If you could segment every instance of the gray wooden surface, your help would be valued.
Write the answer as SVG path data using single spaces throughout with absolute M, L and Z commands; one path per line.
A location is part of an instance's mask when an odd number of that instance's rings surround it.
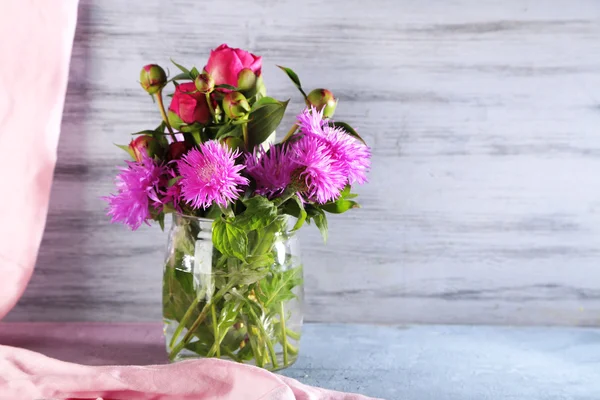
M 330 241 L 325 247 L 313 228 L 302 233 L 306 273 L 307 317 L 310 321 L 600 325 L 600 0 L 497 0 L 423 0 L 228 1 L 226 6 L 215 2 L 140 0 L 82 0 L 76 36 L 49 218 L 35 277 L 9 320 L 157 320 L 160 316 L 160 278 L 165 236 L 156 228 L 131 233 L 107 222 L 99 196 L 107 194 L 123 154 L 111 144 L 128 141 L 128 133 L 156 125 L 158 115 L 150 99 L 142 93 L 136 81 L 140 66 L 151 61 L 167 64 L 170 56 L 184 64 L 204 65 L 209 49 L 223 42 L 252 50 L 264 57 L 264 74 L 271 96 L 293 99 L 289 110 L 300 110 L 300 96 L 274 64 L 282 64 L 296 69 L 306 87 L 328 86 L 340 99 L 337 118 L 353 122 L 372 147 L 374 156 L 370 184 L 359 189 L 364 209 L 330 220 Z M 292 122 L 290 113 L 282 131 Z
M 298 361 L 291 367 L 279 373 L 309 385 L 347 392 L 352 392 L 389 400 L 598 400 L 600 396 L 600 329 L 554 327 L 550 328 L 458 326 L 379 326 L 327 324 L 307 324 L 303 331 Z M 36 323 L 12 324 L 0 323 L 0 344 L 23 347 L 61 360 L 89 365 L 143 365 L 168 363 L 160 323 L 131 324 L 97 323 L 50 324 Z

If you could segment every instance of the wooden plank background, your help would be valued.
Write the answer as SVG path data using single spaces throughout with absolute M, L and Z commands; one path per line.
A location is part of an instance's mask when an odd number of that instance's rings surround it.
M 184 64 L 203 67 L 210 49 L 223 42 L 249 49 L 264 57 L 264 76 L 271 96 L 292 99 L 290 110 L 300 110 L 301 99 L 275 63 L 295 68 L 307 88 L 327 86 L 340 98 L 337 116 L 354 124 L 373 148 L 371 183 L 359 189 L 364 209 L 330 220 L 330 241 L 325 247 L 313 227 L 302 233 L 306 275 L 307 320 L 316 321 L 396 323 L 456 323 L 600 325 L 600 0 L 494 0 L 372 0 L 288 1 L 265 0 L 216 2 L 141 0 L 81 0 L 76 36 L 49 218 L 35 275 L 25 295 L 8 320 L 86 320 L 139 321 L 160 319 L 160 282 L 165 235 L 157 228 L 145 228 L 135 234 L 107 222 L 100 197 L 111 191 L 113 176 L 124 155 L 111 144 L 128 141 L 128 133 L 156 125 L 158 113 L 136 83 L 140 66 L 153 61 L 166 65 L 170 57 Z M 293 117 L 290 112 L 281 131 L 286 131 Z

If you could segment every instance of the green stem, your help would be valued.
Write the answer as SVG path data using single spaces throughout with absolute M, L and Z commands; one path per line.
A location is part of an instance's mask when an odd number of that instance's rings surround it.
M 249 147 L 248 134 L 248 130 L 247 123 L 243 123 L 245 124 L 242 124 L 242 130 L 244 143 L 246 150 L 250 151 Z
M 287 338 L 286 331 L 285 312 L 284 305 L 282 301 L 280 304 L 280 317 L 281 331 L 283 342 L 283 360 L 284 366 L 288 366 L 288 359 Z
M 175 345 L 176 340 L 177 340 L 184 328 L 197 306 L 199 302 L 200 296 L 197 296 L 191 304 L 181 320 L 173 335 L 169 344 L 169 349 L 172 349 Z
M 179 344 L 172 349 L 169 355 L 169 359 L 173 360 L 177 355 L 189 342 L 194 334 L 194 332 L 198 327 L 202 323 L 206 317 L 210 308 L 213 303 L 219 301 L 222 296 L 229 290 L 230 290 L 233 285 L 229 284 L 222 288 L 206 303 L 201 312 Z
M 251 347 L 254 358 L 258 367 L 264 368 L 264 362 L 262 354 L 258 346 L 258 344 L 255 336 L 252 331 L 253 326 L 248 323 L 246 320 L 246 324 L 248 327 L 249 343 Z
M 211 98 L 209 93 L 205 93 L 206 99 L 207 104 L 212 117 L 213 117 L 214 120 L 215 115 L 215 111 L 213 106 L 212 103 Z
M 295 123 L 285 136 L 281 142 L 282 143 L 286 142 L 287 140 L 291 138 L 298 128 L 298 127 Z
M 219 332 L 216 315 L 215 307 L 214 302 L 211 306 L 212 321 L 214 336 L 214 345 L 216 345 L 216 356 L 220 358 L 220 349 Z
M 263 325 L 250 305 L 249 310 L 251 315 L 254 319 L 256 321 L 256 325 L 259 329 L 262 336 L 265 342 L 271 357 L 272 361 L 272 365 L 275 369 L 279 367 L 277 360 L 275 351 L 272 343 Z
M 159 105 L 159 110 L 173 141 L 175 142 L 177 141 L 172 128 L 168 120 L 168 118 L 165 109 L 162 97 L 162 89 L 156 93 L 158 105 Z
M 286 329 L 287 336 L 288 336 L 295 340 L 300 340 L 301 336 L 300 334 L 288 328 L 289 329 Z

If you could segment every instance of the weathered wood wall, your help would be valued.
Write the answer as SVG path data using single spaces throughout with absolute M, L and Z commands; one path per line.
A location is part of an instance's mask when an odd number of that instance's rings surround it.
M 374 158 L 370 184 L 360 189 L 364 209 L 330 220 L 330 241 L 325 247 L 313 227 L 302 234 L 307 280 L 307 319 L 314 321 L 600 325 L 600 2 L 596 0 L 497 0 L 376 0 L 284 1 L 268 0 L 215 2 L 142 0 L 82 0 L 73 56 L 49 218 L 35 277 L 9 320 L 154 320 L 160 318 L 160 278 L 165 236 L 156 228 L 133 233 L 108 223 L 100 196 L 110 192 L 115 168 L 124 156 L 112 143 L 128 141 L 128 133 L 156 125 L 157 112 L 136 82 L 140 67 L 149 62 L 168 63 L 169 58 L 203 67 L 209 50 L 222 42 L 252 50 L 264 57 L 264 75 L 271 95 L 280 98 L 292 97 L 291 110 L 301 108 L 300 98 L 275 63 L 294 67 L 306 87 L 328 86 L 340 99 L 337 117 L 353 122 L 373 148 Z

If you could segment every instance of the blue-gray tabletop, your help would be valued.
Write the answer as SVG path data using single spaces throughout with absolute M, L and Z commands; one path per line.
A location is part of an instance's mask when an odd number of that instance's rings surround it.
M 390 326 L 306 324 L 302 338 L 301 355 L 296 364 L 280 373 L 297 379 L 306 384 L 391 400 L 580 400 L 600 400 L 600 329 L 584 328 L 536 328 L 457 326 Z M 97 323 L 50 324 L 30 323 L 0 323 L 0 344 L 24 347 L 63 360 L 93 365 L 120 364 L 155 364 L 167 362 L 160 324 L 119 324 Z

